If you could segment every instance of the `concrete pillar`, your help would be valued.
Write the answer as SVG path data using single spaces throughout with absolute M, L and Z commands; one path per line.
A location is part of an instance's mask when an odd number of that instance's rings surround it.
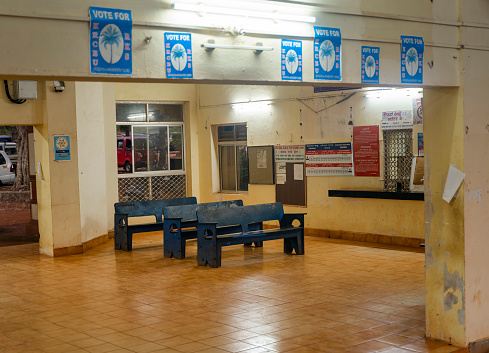
M 80 207 L 80 200 L 78 170 L 78 158 L 76 110 L 76 100 L 75 83 L 66 82 L 65 92 L 55 94 L 51 81 L 42 86 L 46 97 L 42 113 L 42 124 L 35 126 L 34 130 L 36 162 L 36 175 L 38 183 L 38 205 L 40 244 L 40 253 L 53 256 L 81 253 L 83 250 L 81 238 Z M 54 148 L 54 135 L 70 135 L 71 161 L 55 161 Z

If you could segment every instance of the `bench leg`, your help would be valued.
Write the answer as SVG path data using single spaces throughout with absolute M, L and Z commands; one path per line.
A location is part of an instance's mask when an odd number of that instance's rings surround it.
M 185 247 L 186 243 L 184 238 L 183 240 L 179 229 L 178 233 L 173 233 L 168 235 L 167 236 L 165 232 L 164 241 L 164 257 L 170 258 L 173 257 L 177 259 L 185 259 Z
M 197 253 L 198 261 L 198 266 L 207 266 L 217 268 L 221 266 L 221 253 L 222 255 L 221 247 L 217 245 L 214 241 L 210 239 L 206 239 L 202 242 L 199 238 L 198 243 L 198 255 Z
M 120 240 L 120 246 L 121 250 L 126 251 L 132 251 L 132 232 L 126 229 L 126 231 L 123 235 Z
M 304 236 L 305 235 L 301 234 L 296 237 L 292 238 L 285 238 L 284 241 L 284 253 L 288 253 L 291 254 L 294 250 L 296 255 L 304 255 Z

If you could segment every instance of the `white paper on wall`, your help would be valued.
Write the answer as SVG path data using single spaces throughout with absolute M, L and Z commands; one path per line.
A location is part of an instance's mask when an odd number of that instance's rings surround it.
M 286 163 L 284 162 L 280 162 L 276 163 L 276 173 L 279 174 L 285 174 L 286 172 Z
M 276 183 L 277 185 L 281 185 L 285 184 L 286 180 L 286 174 L 276 174 Z
M 466 175 L 461 171 L 457 169 L 455 164 L 451 164 L 448 173 L 443 194 L 443 198 L 448 204 L 451 201 L 464 179 Z
M 303 164 L 294 164 L 294 180 L 303 180 L 304 171 L 303 168 Z

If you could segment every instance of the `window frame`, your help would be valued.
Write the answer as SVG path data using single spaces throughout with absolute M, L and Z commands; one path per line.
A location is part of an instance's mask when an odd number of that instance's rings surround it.
M 185 117 L 186 108 L 184 102 L 166 101 L 116 101 L 116 106 L 120 104 L 144 104 L 145 108 L 146 120 L 131 122 L 125 121 L 119 122 L 116 115 L 116 128 L 117 130 L 117 126 L 130 126 L 131 132 L 131 144 L 132 151 L 131 156 L 133 169 L 132 173 L 118 173 L 118 178 L 149 177 L 153 176 L 176 175 L 186 175 L 186 163 L 187 155 L 186 150 Z M 133 138 L 134 134 L 134 127 L 167 127 L 167 142 L 168 170 L 144 171 L 135 171 L 135 158 Z M 182 106 L 182 121 L 153 122 L 149 121 L 149 104 L 159 104 L 163 105 L 167 104 L 180 105 Z M 172 170 L 170 160 L 170 127 L 181 127 L 182 141 L 182 169 Z M 118 138 L 116 130 L 116 138 Z
M 219 180 L 219 192 L 224 193 L 247 193 L 249 189 L 245 190 L 238 190 L 238 157 L 237 159 L 238 146 L 244 146 L 247 148 L 248 139 L 241 141 L 236 141 L 236 129 L 234 129 L 234 141 L 219 141 L 219 127 L 224 126 L 245 126 L 248 134 L 248 130 L 247 123 L 238 123 L 236 124 L 218 124 L 216 130 L 217 134 L 218 156 Z M 234 147 L 234 154 L 235 167 L 234 172 L 235 186 L 235 190 L 229 190 L 221 188 L 223 184 L 222 161 L 222 157 L 221 146 L 230 146 Z

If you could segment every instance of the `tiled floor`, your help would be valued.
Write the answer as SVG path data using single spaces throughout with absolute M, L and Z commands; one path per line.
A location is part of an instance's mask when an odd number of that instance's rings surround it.
M 106 243 L 83 254 L 55 259 L 38 255 L 36 243 L 0 248 L 0 352 L 93 352 L 165 352 L 223 352 L 329 352 L 333 353 L 368 352 L 400 353 L 427 352 L 445 353 L 456 351 L 457 347 L 424 339 L 424 254 L 385 248 L 364 247 L 354 243 L 307 237 L 305 256 L 284 255 L 281 241 L 266 242 L 263 248 L 228 247 L 223 250 L 222 268 L 216 269 L 196 266 L 196 242 L 189 242 L 186 260 L 163 259 L 161 234 L 152 234 L 145 236 L 135 236 L 133 252 L 113 251 L 113 242 Z

